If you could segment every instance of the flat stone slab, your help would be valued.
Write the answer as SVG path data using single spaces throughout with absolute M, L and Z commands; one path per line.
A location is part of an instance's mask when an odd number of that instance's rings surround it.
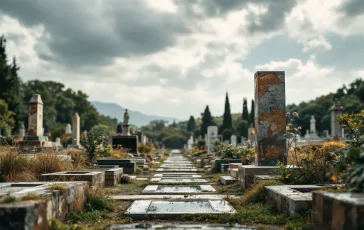
M 219 200 L 227 198 L 234 198 L 238 199 L 242 197 L 243 196 L 213 194 L 193 194 L 187 195 L 167 194 L 154 194 L 152 195 L 146 194 L 144 195 L 114 195 L 110 196 L 112 199 L 117 200 L 142 200 L 163 199 L 168 199 L 189 200 Z
M 200 178 L 169 178 L 161 177 L 159 178 L 153 178 L 149 181 L 151 182 L 166 183 L 207 183 L 207 180 Z
M 296 211 L 297 213 L 306 211 L 312 207 L 312 192 L 316 190 L 322 189 L 328 187 L 332 187 L 329 185 L 325 186 L 309 185 L 283 185 L 281 186 L 268 186 L 264 187 L 265 189 L 265 193 L 267 202 L 272 204 L 276 206 L 279 211 L 288 215 L 293 215 Z
M 203 193 L 207 193 L 216 192 L 216 191 L 212 186 L 208 185 L 148 185 L 143 191 L 142 193 L 145 194 L 186 194 Z
M 183 178 L 201 178 L 202 176 L 198 174 L 194 173 L 165 173 L 163 174 L 155 174 L 154 177 L 163 177 L 172 178 L 176 177 Z
M 42 174 L 40 177 L 41 182 L 42 181 L 87 181 L 91 184 L 89 185 L 99 188 L 104 188 L 105 184 L 105 172 L 101 171 L 61 171 L 63 172 L 58 172 L 46 174 Z
M 203 169 L 189 168 L 160 168 L 156 170 L 158 171 L 156 172 L 201 172 L 205 171 Z
M 148 229 L 153 230 L 158 229 L 171 230 L 175 229 L 182 230 L 236 230 L 253 230 L 257 229 L 254 227 L 243 225 L 236 225 L 232 226 L 228 225 L 223 225 L 191 224 L 183 224 L 167 223 L 159 224 L 161 223 L 154 224 L 149 222 L 147 223 L 142 223 L 138 224 L 138 223 L 122 225 L 113 225 L 108 229 L 111 230 L 131 230 Z
M 182 215 L 189 214 L 232 214 L 236 212 L 234 208 L 230 206 L 228 202 L 224 200 L 138 200 L 133 202 L 133 203 L 123 215 L 131 217 L 134 219 L 145 219 L 148 215 L 168 217 L 178 217 Z
M 233 184 L 234 183 L 238 181 L 238 180 L 230 176 L 221 176 L 220 178 L 220 182 L 225 185 Z
M 149 178 L 136 178 L 137 181 L 149 181 Z

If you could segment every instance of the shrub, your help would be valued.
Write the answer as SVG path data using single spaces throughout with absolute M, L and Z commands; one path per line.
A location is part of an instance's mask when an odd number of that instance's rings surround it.
M 125 175 L 123 175 L 122 177 L 121 175 L 120 183 L 122 184 L 126 184 L 130 183 L 131 180 L 129 176 Z
M 346 147 L 347 147 L 347 144 L 341 142 L 335 141 L 330 141 L 332 142 L 327 142 L 322 145 L 321 149 L 325 152 L 338 152 L 342 150 Z
M 139 174 L 143 172 L 143 169 L 140 167 L 136 167 L 136 174 Z
M 86 230 L 89 229 L 83 226 L 72 226 L 66 225 L 62 223 L 55 219 L 53 219 L 52 218 L 51 223 L 49 227 L 49 230 Z
M 263 181 L 256 185 L 255 186 L 255 187 L 244 195 L 243 199 L 243 203 L 248 204 L 254 204 L 258 203 L 265 202 L 265 198 L 264 189 L 265 186 L 282 185 L 284 183 L 277 181 L 273 180 L 269 180 L 267 181 Z
M 37 153 L 34 157 L 30 158 L 30 163 L 33 170 L 36 174 L 37 175 L 56 172 L 72 169 L 72 166 L 71 162 L 67 162 L 60 158 L 57 154 L 53 153 Z
M 104 142 L 104 140 L 102 136 L 97 136 L 92 133 L 94 132 L 88 132 L 85 137 L 82 137 L 81 140 L 81 144 L 85 149 L 87 153 L 88 161 L 88 163 L 92 164 L 97 156 L 97 151 L 99 148 L 100 144 Z
M 111 211 L 113 210 L 112 201 L 104 191 L 100 189 L 96 190 L 90 190 L 90 192 L 88 194 L 88 200 L 85 209 L 85 211 Z
M 27 169 L 29 166 L 27 158 L 16 152 L 9 151 L 11 150 L 7 148 L 4 148 L 4 152 L 0 155 L 0 168 L 1 170 L 0 181 L 13 181 L 14 177 L 19 173 Z

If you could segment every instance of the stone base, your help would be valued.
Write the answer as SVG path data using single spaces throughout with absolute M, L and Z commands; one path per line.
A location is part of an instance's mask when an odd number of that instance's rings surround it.
M 258 184 L 263 181 L 272 180 L 276 179 L 275 178 L 275 176 L 273 175 L 255 175 L 254 178 L 254 184 Z
M 121 159 L 99 159 L 101 160 L 97 160 L 97 164 L 100 165 L 116 165 L 123 169 L 123 173 L 132 174 L 136 172 L 136 163 L 134 162 L 130 162 L 133 160 Z
M 332 230 L 344 230 L 351 229 L 355 230 L 364 229 L 364 193 L 337 193 L 317 192 L 313 192 L 313 220 L 315 229 Z
M 276 207 L 278 211 L 288 215 L 292 215 L 295 213 L 302 213 L 308 210 L 312 207 L 312 191 L 326 188 L 324 186 L 308 185 L 283 185 L 281 186 L 267 186 L 263 189 L 265 190 L 266 201 Z
M 280 170 L 278 166 L 266 166 L 246 165 L 242 165 L 244 166 L 239 166 L 239 184 L 245 189 L 249 189 L 253 184 L 254 186 L 254 176 L 257 175 L 273 175 Z M 295 169 L 295 170 L 299 169 L 298 167 L 287 165 L 286 168 Z
M 220 160 L 215 160 L 215 165 L 214 163 L 213 171 L 216 173 L 221 172 L 221 164 L 237 163 L 241 163 L 241 160 L 239 159 L 218 159 Z
M 80 172 L 72 171 L 62 171 L 64 172 L 59 172 L 46 174 L 42 174 L 40 178 L 41 181 L 85 181 L 89 182 L 90 185 L 96 188 L 104 188 L 105 184 L 105 173 L 103 172 L 97 171 L 78 171 Z
M 238 181 L 238 180 L 230 176 L 221 176 L 220 178 L 220 182 L 225 185 L 233 184 L 234 183 Z
M 121 148 L 119 147 L 123 148 L 128 149 L 128 153 L 132 153 L 138 155 L 138 136 L 136 135 L 124 136 L 120 135 L 122 136 L 113 136 L 112 139 L 112 146 L 114 149 Z
M 228 170 L 228 174 L 232 177 L 238 180 L 239 176 L 239 173 L 238 168 L 229 168 Z

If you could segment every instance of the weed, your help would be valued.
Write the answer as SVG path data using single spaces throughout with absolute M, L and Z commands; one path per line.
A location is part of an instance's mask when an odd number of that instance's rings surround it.
M 0 202 L 4 204 L 8 203 L 12 203 L 17 201 L 17 198 L 13 196 L 8 196 L 4 198 L 4 199 Z
M 266 186 L 278 185 L 282 185 L 283 183 L 278 181 L 270 180 L 266 181 L 263 181 L 256 185 L 255 186 L 252 190 L 248 191 L 243 198 L 243 202 L 249 204 L 253 204 L 263 202 L 265 201 L 264 188 Z
M 60 222 L 55 219 L 52 219 L 49 227 L 49 230 L 87 230 L 89 229 L 83 226 L 67 225 L 64 224 Z
M 27 195 L 21 198 L 22 201 L 33 200 L 41 200 L 42 198 L 41 196 L 34 193 L 28 193 Z
M 67 190 L 67 186 L 64 184 L 55 183 L 55 184 L 50 185 L 46 188 L 49 190 L 58 190 L 62 192 L 66 191 Z

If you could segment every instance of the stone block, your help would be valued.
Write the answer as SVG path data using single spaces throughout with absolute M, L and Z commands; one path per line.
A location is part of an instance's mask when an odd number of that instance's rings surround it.
M 121 168 L 123 168 L 123 172 L 132 174 L 136 172 L 136 164 L 135 162 L 131 162 L 131 160 L 123 159 L 99 159 L 101 160 L 97 160 L 97 164 L 100 165 L 116 165 L 120 167 Z
M 128 136 L 124 135 L 125 136 L 121 135 L 117 136 L 113 136 L 112 139 L 112 146 L 115 150 L 116 149 L 121 147 L 127 149 L 129 153 L 138 154 L 138 136 L 136 135 L 132 135 Z
M 257 175 L 271 175 L 278 171 L 280 167 L 276 166 L 264 166 L 246 165 L 241 165 L 243 166 L 239 166 L 238 171 L 239 169 L 239 184 L 245 189 L 249 189 L 254 183 L 254 176 Z
M 229 168 L 239 168 L 237 167 L 242 166 L 242 163 L 229 163 Z
M 254 178 L 254 184 L 258 184 L 263 181 L 272 180 L 276 179 L 275 178 L 275 175 L 255 175 Z
M 237 163 L 241 163 L 241 160 L 239 159 L 216 159 L 215 162 L 213 170 L 216 173 L 221 172 L 221 164 Z
M 256 108 L 255 112 L 256 144 L 255 159 L 256 165 L 263 166 L 273 166 L 277 165 L 278 161 L 282 162 L 286 162 L 285 156 L 286 150 L 286 141 L 285 137 L 286 129 L 286 114 L 285 110 L 286 106 L 285 99 L 285 71 L 271 71 L 267 72 L 261 71 L 255 72 L 255 102 Z
M 236 179 L 240 178 L 239 177 L 239 172 L 238 168 L 230 168 L 229 170 L 228 168 L 229 174 L 230 176 Z
M 265 190 L 266 201 L 276 207 L 278 211 L 288 215 L 292 215 L 295 213 L 302 213 L 312 208 L 312 193 L 313 191 L 325 188 L 325 186 L 309 185 L 282 185 L 280 186 L 267 186 L 263 189 Z
M 230 165 L 226 164 L 221 164 L 221 171 L 220 169 L 221 173 L 223 173 L 227 172 L 228 166 Z
M 105 186 L 114 186 L 119 183 L 120 183 L 121 177 L 123 174 L 123 168 L 113 168 L 111 169 L 105 170 Z
M 318 192 L 313 192 L 313 208 L 313 221 L 315 229 L 330 230 L 348 230 L 346 229 L 355 230 L 364 229 L 364 193 L 340 193 Z
M 92 186 L 96 188 L 104 188 L 105 184 L 105 174 L 104 172 L 96 171 L 78 171 L 80 172 L 72 171 L 64 171 L 62 172 L 58 172 L 46 174 L 42 174 L 40 177 L 41 182 L 42 181 L 85 181 L 89 182 L 90 186 Z
M 237 179 L 234 178 L 230 176 L 221 176 L 220 178 L 220 182 L 225 185 L 233 184 L 233 183 L 237 182 Z

